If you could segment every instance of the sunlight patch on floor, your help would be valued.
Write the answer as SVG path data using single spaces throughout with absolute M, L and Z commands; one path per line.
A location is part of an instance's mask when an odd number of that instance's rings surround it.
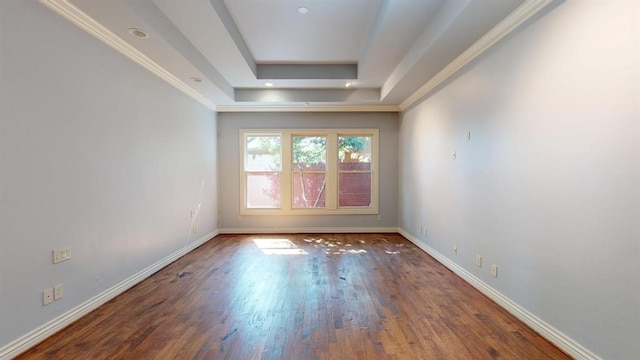
M 332 255 L 354 254 L 358 254 L 367 253 L 367 250 L 354 248 L 352 244 L 345 243 L 331 239 L 326 240 L 322 238 L 305 238 L 304 241 L 311 244 L 316 248 L 321 248 L 325 249 L 325 254 Z M 362 245 L 366 242 L 363 240 L 358 240 Z
M 284 238 L 269 238 L 265 239 L 253 239 L 253 241 L 257 247 L 261 249 L 265 255 L 304 255 L 308 254 L 305 250 L 298 248 L 291 240 Z

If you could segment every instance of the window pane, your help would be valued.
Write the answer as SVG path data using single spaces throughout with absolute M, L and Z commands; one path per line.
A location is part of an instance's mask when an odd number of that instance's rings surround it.
M 326 180 L 325 173 L 319 172 L 293 172 L 293 208 L 325 208 L 325 193 Z
M 357 171 L 362 170 L 367 171 L 371 170 L 370 163 L 371 165 L 371 152 L 372 136 L 338 136 L 338 144 L 339 148 L 338 153 L 341 171 Z M 343 169 L 342 163 L 360 163 L 360 167 L 348 168 Z
M 339 177 L 339 207 L 371 207 L 371 173 L 367 172 L 340 172 Z
M 292 155 L 293 169 L 295 171 L 326 171 L 326 137 L 322 136 L 293 136 L 292 141 L 293 151 Z
M 271 136 L 247 136 L 246 139 L 245 164 L 245 171 L 280 171 L 281 161 L 280 153 L 281 147 L 281 140 L 279 136 L 269 135 Z
M 371 160 L 372 136 L 338 136 L 339 175 L 338 184 L 339 190 L 338 199 L 339 207 L 371 207 Z
M 280 173 L 247 173 L 246 204 L 247 208 L 280 208 Z

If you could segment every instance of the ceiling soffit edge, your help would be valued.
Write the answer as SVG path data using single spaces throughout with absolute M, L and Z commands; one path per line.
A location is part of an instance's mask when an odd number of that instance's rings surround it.
M 44 5 L 93 36 L 128 58 L 167 82 L 213 111 L 216 111 L 217 106 L 204 96 L 189 86 L 158 64 L 129 44 L 112 32 L 66 0 L 38 0 Z
M 125 0 L 129 7 L 168 43 L 172 47 L 183 56 L 230 98 L 233 97 L 234 88 L 224 77 L 207 59 L 166 16 L 156 5 L 153 1 Z
M 38 0 L 44 5 L 93 36 L 148 70 L 213 111 L 246 111 L 251 108 L 261 111 L 388 111 L 396 112 L 405 110 L 429 94 L 467 64 L 543 9 L 556 0 L 527 0 L 488 32 L 447 65 L 432 78 L 398 105 L 352 105 L 330 104 L 319 106 L 306 106 L 302 104 L 298 106 L 266 105 L 245 105 L 218 106 L 206 97 L 188 85 L 85 13 L 66 0 Z M 212 5 L 218 2 L 222 4 L 222 0 L 210 0 Z
M 208 0 L 214 9 L 238 49 L 254 75 L 258 76 L 258 68 L 254 58 L 248 46 L 244 40 L 232 17 L 223 1 L 224 0 Z
M 221 105 L 217 107 L 217 112 L 396 112 L 400 112 L 400 108 L 396 105 L 365 105 L 361 106 L 357 105 L 283 105 L 246 105 Z
M 257 79 L 343 79 L 354 80 L 358 78 L 358 64 L 257 64 Z
M 402 112 L 426 96 L 470 62 L 525 22 L 537 14 L 555 0 L 525 0 L 523 4 L 506 17 L 435 75 L 416 91 L 400 103 L 399 107 Z

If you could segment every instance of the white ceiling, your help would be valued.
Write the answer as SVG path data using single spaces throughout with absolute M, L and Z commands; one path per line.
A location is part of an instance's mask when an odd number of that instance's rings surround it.
M 222 111 L 275 108 L 317 108 L 398 111 L 428 93 L 476 56 L 549 4 L 552 0 L 165 0 L 41 0 L 44 4 L 204 104 Z M 146 39 L 129 35 L 128 28 L 139 28 L 150 35 Z M 304 15 L 297 11 L 301 6 L 309 10 Z M 266 82 L 274 83 L 274 87 L 265 87 Z M 195 77 L 203 82 L 191 81 Z
M 357 63 L 368 39 L 383 0 L 300 0 L 278 1 L 250 0 L 239 1 L 225 0 L 224 3 L 256 62 L 262 63 L 266 62 L 277 63 L 287 62 L 296 63 Z M 305 14 L 297 13 L 299 7 L 306 7 L 310 11 Z M 424 3 L 437 3 L 442 1 L 424 1 Z

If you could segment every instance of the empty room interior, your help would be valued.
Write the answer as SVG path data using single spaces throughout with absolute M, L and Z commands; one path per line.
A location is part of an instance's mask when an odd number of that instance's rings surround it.
M 496 359 L 640 359 L 640 2 L 631 0 L 1 0 L 0 9 L 0 359 Z

